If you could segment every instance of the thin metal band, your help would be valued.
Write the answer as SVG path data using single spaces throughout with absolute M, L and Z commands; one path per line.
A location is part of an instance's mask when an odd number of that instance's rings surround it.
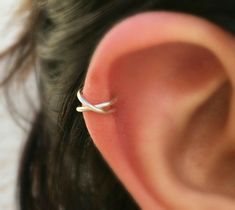
M 82 103 L 82 106 L 76 108 L 77 111 L 80 112 L 84 112 L 91 111 L 99 113 L 104 114 L 110 113 L 114 111 L 114 109 L 107 109 L 114 104 L 115 100 L 104 102 L 99 104 L 93 105 L 86 100 L 83 96 L 82 93 L 82 89 L 81 89 L 77 92 L 77 96 L 78 100 Z

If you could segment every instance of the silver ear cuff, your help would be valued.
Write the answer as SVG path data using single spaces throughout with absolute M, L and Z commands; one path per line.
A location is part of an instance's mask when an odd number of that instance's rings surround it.
M 77 107 L 76 110 L 79 112 L 85 112 L 92 111 L 98 113 L 105 114 L 109 113 L 114 112 L 114 108 L 111 108 L 114 103 L 115 103 L 116 99 L 114 99 L 110 101 L 105 102 L 94 105 L 93 105 L 86 100 L 82 94 L 82 89 L 80 89 L 77 93 L 77 97 L 80 102 L 81 102 L 82 106 Z

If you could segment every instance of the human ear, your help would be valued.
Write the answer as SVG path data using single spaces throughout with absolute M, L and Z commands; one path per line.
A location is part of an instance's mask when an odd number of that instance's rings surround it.
M 235 99 L 234 95 L 235 75 L 235 40 L 233 36 L 212 23 L 198 17 L 184 14 L 169 12 L 147 12 L 130 17 L 113 27 L 102 40 L 95 51 L 90 64 L 83 91 L 84 97 L 93 104 L 118 98 L 114 105 L 115 111 L 105 115 L 92 112 L 85 112 L 84 117 L 89 132 L 95 144 L 111 168 L 142 209 L 149 210 L 167 209 L 172 210 L 230 210 L 235 209 L 235 143 L 234 139 L 235 129 Z

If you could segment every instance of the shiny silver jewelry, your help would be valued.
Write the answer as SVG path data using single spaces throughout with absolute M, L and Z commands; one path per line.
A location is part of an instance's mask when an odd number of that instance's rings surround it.
M 82 106 L 77 107 L 76 110 L 79 112 L 84 112 L 91 111 L 103 114 L 105 114 L 113 112 L 114 111 L 113 107 L 112 110 L 110 107 L 115 103 L 116 99 L 109 101 L 94 105 L 93 105 L 86 100 L 83 96 L 82 93 L 82 89 L 81 89 L 77 92 L 77 96 L 78 100 L 82 103 Z

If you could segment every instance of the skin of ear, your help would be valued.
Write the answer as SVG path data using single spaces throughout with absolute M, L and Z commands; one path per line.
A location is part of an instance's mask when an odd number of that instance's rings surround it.
M 112 169 L 142 209 L 147 210 L 230 210 L 235 209 L 235 166 L 235 145 L 234 138 L 235 114 L 233 90 L 235 83 L 235 41 L 234 36 L 209 21 L 195 16 L 171 12 L 150 12 L 139 14 L 128 18 L 114 26 L 101 41 L 95 51 L 90 64 L 83 91 L 85 97 L 91 104 L 96 104 L 116 98 L 115 112 L 105 115 L 89 112 L 83 113 L 88 130 L 95 144 Z

